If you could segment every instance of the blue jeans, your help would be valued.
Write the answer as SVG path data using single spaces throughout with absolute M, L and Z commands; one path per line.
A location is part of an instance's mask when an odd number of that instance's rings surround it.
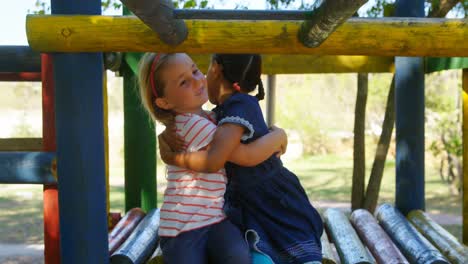
M 219 223 L 198 229 L 181 233 L 175 237 L 161 237 L 160 246 L 162 250 L 164 263 L 167 264 L 216 264 L 220 263 L 225 264 L 247 264 L 251 262 L 248 244 L 246 243 L 240 230 L 227 219 Z

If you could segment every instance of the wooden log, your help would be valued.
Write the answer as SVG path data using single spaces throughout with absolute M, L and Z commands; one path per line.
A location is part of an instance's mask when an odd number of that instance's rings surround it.
M 351 18 L 334 32 L 320 47 L 311 49 L 303 46 L 297 39 L 297 33 L 300 25 L 300 21 L 232 21 L 190 20 L 186 21 L 190 34 L 183 43 L 175 47 L 164 44 L 153 32 L 136 17 L 118 16 L 102 16 L 28 15 L 26 19 L 28 40 L 31 47 L 38 51 L 68 52 L 129 51 L 143 52 L 157 50 L 161 52 L 185 52 L 193 54 L 228 53 L 299 54 L 338 55 L 413 56 L 468 56 L 468 30 L 467 21 L 463 19 L 391 18 L 370 19 L 366 18 Z
M 43 209 L 44 231 L 44 262 L 48 264 L 61 264 L 60 247 L 60 220 L 58 194 L 58 186 L 55 182 L 54 184 L 45 184 L 43 187 Z M 52 55 L 43 53 L 41 56 L 42 102 L 42 145 L 43 151 L 56 152 L 55 101 L 54 103 L 55 91 L 53 69 Z M 57 176 L 55 172 L 55 178 L 57 181 Z
M 41 151 L 43 148 L 43 142 L 42 138 L 0 138 L 0 151 Z
M 157 245 L 160 214 L 159 213 L 159 209 L 152 209 L 138 225 L 125 242 L 115 252 L 110 259 L 112 264 L 116 264 L 127 263 L 131 264 L 144 263 L 151 255 L 154 251 Z
M 305 20 L 310 18 L 310 11 L 306 10 L 253 10 L 241 9 L 229 10 L 223 9 L 219 10 L 209 9 L 174 9 L 173 14 L 174 18 L 179 19 L 195 19 L 210 20 L 208 19 L 217 20 L 287 20 Z
M 139 208 L 133 208 L 128 211 L 125 215 L 116 225 L 109 234 L 109 254 L 112 255 L 119 246 L 123 244 L 144 217 L 145 217 L 146 213 Z
M 416 230 L 396 208 L 389 204 L 383 204 L 376 210 L 376 217 L 380 224 L 386 232 L 405 256 L 410 263 L 423 264 L 447 264 L 449 263 L 435 247 Z
M 49 152 L 0 152 L 0 183 L 15 184 L 48 184 L 57 183 L 53 175 L 53 166 L 55 159 L 55 153 Z
M 0 72 L 13 72 L 17 73 L 22 72 L 41 72 L 41 59 L 40 55 L 37 51 L 33 51 L 29 46 L 0 46 Z
M 13 72 L 9 72 L 5 73 L 6 72 L 0 72 L 0 82 L 16 82 L 29 81 L 36 82 L 41 81 L 41 73 L 39 72 L 21 72 L 17 73 Z
M 350 219 L 351 222 L 362 240 L 369 249 L 375 258 L 377 263 L 396 264 L 409 263 L 382 228 L 371 214 L 367 210 L 361 209 L 357 209 L 351 214 Z
M 365 247 L 361 242 L 355 230 L 354 230 L 346 216 L 342 212 L 337 209 L 330 208 L 326 210 L 324 214 L 325 222 L 327 228 L 338 252 L 342 263 L 374 263 L 371 258 L 368 254 Z
M 468 68 L 462 70 L 462 89 L 463 109 L 462 118 L 463 122 L 462 126 L 463 158 L 463 176 L 462 180 L 463 192 L 463 199 L 462 197 L 463 206 L 462 210 L 463 214 L 463 236 L 462 240 L 465 245 L 468 245 Z
M 430 216 L 421 210 L 413 210 L 408 214 L 407 218 L 416 228 L 423 235 L 450 261 L 453 263 L 468 263 L 468 248 L 460 244 L 457 239 L 437 223 L 429 217 Z
M 137 16 L 148 26 L 159 35 L 159 36 L 166 44 L 175 46 L 181 43 L 187 38 L 188 32 L 187 28 L 183 20 L 178 19 L 174 19 L 173 14 L 174 7 L 172 1 L 168 0 L 121 0 L 131 12 Z
M 320 2 L 320 6 L 313 10 L 309 18 L 302 23 L 298 33 L 298 38 L 305 46 L 310 48 L 317 47 L 327 39 L 329 35 L 348 19 L 355 14 L 360 7 L 369 0 L 329 0 Z
M 394 72 L 394 57 L 358 56 L 332 56 L 310 55 L 284 55 L 262 54 L 262 74 L 294 74 L 317 73 L 341 73 L 370 72 L 374 73 L 385 72 Z M 211 55 L 199 54 L 189 54 L 202 72 L 206 73 L 211 59 Z M 138 71 L 138 63 L 141 56 L 140 53 L 125 53 L 125 61 L 136 75 Z
M 332 247 L 329 241 L 327 233 L 326 234 L 325 229 L 321 236 L 322 254 L 322 263 L 327 264 L 335 264 L 337 263 L 335 258 L 334 255 Z

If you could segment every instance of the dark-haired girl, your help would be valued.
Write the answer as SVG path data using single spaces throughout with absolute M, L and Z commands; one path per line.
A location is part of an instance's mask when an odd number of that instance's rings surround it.
M 225 210 L 228 218 L 242 230 L 251 248 L 269 256 L 274 263 L 318 263 L 322 260 L 320 238 L 323 231 L 323 224 L 320 216 L 309 200 L 296 175 L 285 168 L 277 156 L 273 155 L 259 165 L 248 167 L 229 162 L 228 158 L 234 149 L 241 144 L 246 144 L 266 135 L 269 131 L 258 102 L 264 98 L 264 91 L 261 79 L 261 56 L 253 54 L 214 54 L 207 75 L 209 101 L 217 106 L 214 110 L 218 122 L 218 126 L 209 149 L 190 153 L 173 153 L 165 144 L 161 144 L 161 156 L 166 163 L 202 172 L 214 172 L 224 167 L 229 180 L 225 196 Z M 248 95 L 258 87 L 257 96 Z

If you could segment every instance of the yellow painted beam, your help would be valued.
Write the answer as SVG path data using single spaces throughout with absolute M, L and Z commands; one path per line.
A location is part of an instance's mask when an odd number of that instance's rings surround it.
M 468 69 L 463 69 L 462 85 L 463 89 L 462 93 L 463 95 L 463 129 L 462 133 L 463 145 L 463 196 L 462 201 L 463 199 L 463 243 L 468 246 Z
M 394 57 L 357 56 L 344 56 L 340 55 L 336 56 L 306 55 L 284 55 L 262 54 L 262 74 L 296 74 L 319 73 L 381 73 L 394 71 Z M 211 56 L 200 54 L 189 54 L 203 72 L 207 71 Z
M 28 15 L 26 21 L 27 35 L 30 46 L 35 50 L 43 52 L 70 52 L 129 51 L 144 52 L 148 51 L 197 53 L 201 54 L 220 53 L 302 54 L 331 55 L 414 56 L 468 56 L 468 20 L 460 19 L 410 18 L 386 18 L 374 19 L 352 18 L 337 29 L 319 48 L 307 48 L 298 41 L 297 34 L 301 21 L 246 21 L 186 20 L 189 33 L 187 40 L 175 47 L 164 44 L 152 30 L 135 17 L 112 16 Z

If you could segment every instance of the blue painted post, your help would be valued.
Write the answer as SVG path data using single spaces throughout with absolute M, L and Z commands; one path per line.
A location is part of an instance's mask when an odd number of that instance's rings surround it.
M 103 92 L 103 58 L 102 53 L 57 53 L 53 54 L 55 87 L 57 157 L 57 170 L 59 177 L 60 247 L 62 263 L 109 263 L 108 248 L 108 236 L 106 208 L 106 191 L 105 170 Z M 52 14 L 101 14 L 101 0 L 51 0 Z M 72 30 L 68 30 L 66 34 L 74 35 Z
M 424 99 L 424 67 L 423 58 L 415 57 L 395 57 L 395 64 L 396 68 L 395 79 L 396 130 L 396 207 L 405 215 L 410 211 L 414 209 L 420 209 L 424 210 L 425 206 L 424 189 L 424 141 L 425 137 L 424 122 L 424 112 L 425 108 Z M 396 16 L 405 17 L 424 17 L 424 0 L 396 0 Z

